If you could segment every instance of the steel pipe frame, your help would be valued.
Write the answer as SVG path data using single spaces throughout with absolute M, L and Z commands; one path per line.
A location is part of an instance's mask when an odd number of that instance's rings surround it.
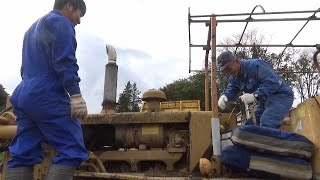
M 299 44 L 301 45 L 285 44 L 258 44 L 260 45 L 252 44 L 235 44 L 231 45 L 223 44 L 219 44 L 215 46 L 218 47 L 238 47 L 236 46 L 241 47 L 317 47 L 317 44 L 313 45 L 303 45 Z M 202 50 L 207 50 L 209 48 L 210 51 L 210 46 L 206 45 L 198 45 L 190 44 L 191 47 L 200 47 L 204 49 Z
M 314 63 L 318 71 L 320 72 L 320 66 L 318 62 L 317 57 L 320 52 L 320 44 L 317 44 L 316 49 L 317 47 L 317 51 L 314 53 L 313 58 Z
M 307 24 L 309 23 L 310 19 L 308 19 L 305 23 L 296 34 L 293 38 L 288 44 L 292 44 L 292 43 L 295 39 L 300 33 Z M 278 65 L 277 63 L 278 68 L 280 66 L 280 62 L 282 57 L 284 53 L 287 48 L 286 46 L 281 53 L 278 59 Z M 312 16 L 308 17 L 310 18 L 313 19 L 311 18 L 316 18 L 316 13 L 319 11 L 314 12 Z M 319 10 L 320 10 L 320 8 L 318 9 Z
M 316 10 L 312 10 L 298 11 L 282 11 L 272 12 L 256 13 L 242 13 L 226 14 L 216 14 L 212 15 L 214 14 L 208 15 L 190 15 L 191 18 L 203 18 L 207 17 L 209 18 L 214 16 L 216 17 L 220 17 L 235 16 L 239 16 L 256 15 L 263 15 L 280 14 L 290 14 L 305 13 L 309 13 L 320 12 L 320 9 Z
M 314 15 L 318 12 L 320 12 L 320 8 L 316 10 L 300 11 L 291 11 L 275 12 L 253 13 L 243 13 L 231 14 L 205 15 L 191 16 L 190 11 L 190 7 L 189 10 L 188 14 L 189 42 L 189 74 L 192 70 L 191 69 L 191 47 L 202 47 L 209 46 L 209 44 L 205 45 L 195 45 L 191 44 L 191 32 L 190 27 L 191 23 L 205 23 L 205 24 L 210 26 L 209 24 L 210 20 L 192 20 L 192 18 L 197 18 L 212 17 L 233 16 L 250 15 L 250 18 L 249 18 L 242 20 L 216 20 L 217 24 L 219 22 L 251 22 L 272 21 L 298 21 L 307 20 L 306 24 L 311 20 L 320 20 L 320 18 L 318 18 Z M 284 14 L 305 13 L 311 13 L 311 12 L 315 13 L 311 16 L 307 18 L 283 18 L 261 19 L 253 19 L 252 20 L 251 15 L 261 15 L 280 14 Z M 293 45 L 292 42 L 295 38 L 301 31 L 304 27 L 306 23 L 295 36 L 293 40 L 289 43 L 285 45 L 260 45 L 260 47 L 285 47 L 284 51 L 287 47 L 315 47 L 315 45 Z M 215 47 L 239 47 L 237 46 L 244 47 L 252 47 L 255 45 L 247 45 L 237 44 L 235 45 L 218 45 Z M 208 53 L 209 52 L 206 52 L 206 57 Z M 209 31 L 208 34 L 209 36 Z
M 306 18 L 275 18 L 257 19 L 252 19 L 254 18 L 248 19 L 233 19 L 217 20 L 217 23 L 222 23 L 239 22 L 263 22 L 280 21 L 297 21 L 314 20 L 320 20 L 320 18 L 316 17 L 310 17 Z M 193 23 L 207 23 L 210 21 L 208 20 L 192 20 L 191 18 L 190 22 Z
M 209 105 L 208 96 L 209 92 L 208 81 L 209 78 L 208 73 L 209 73 L 208 68 L 208 55 L 210 50 L 216 51 L 216 47 L 252 47 L 256 46 L 263 47 L 285 47 L 281 54 L 285 51 L 287 47 L 316 47 L 316 45 L 293 45 L 292 43 L 293 41 L 310 20 L 320 20 L 320 18 L 318 18 L 314 15 L 318 12 L 320 12 L 320 8 L 316 10 L 308 11 L 294 11 L 272 12 L 265 12 L 264 8 L 260 5 L 256 5 L 253 9 L 251 13 L 226 14 L 218 14 L 191 16 L 189 7 L 188 12 L 188 18 L 189 40 L 189 73 L 192 72 L 191 67 L 191 47 L 201 47 L 206 50 L 205 57 L 205 110 L 209 110 L 208 103 Z M 243 34 L 246 29 L 248 22 L 257 22 L 280 21 L 301 21 L 306 19 L 307 21 L 293 38 L 290 43 L 284 45 L 278 44 L 262 45 L 258 45 L 240 44 L 241 38 L 238 44 L 234 45 L 216 45 L 216 26 L 218 22 L 247 22 L 245 27 L 242 33 Z M 204 23 L 209 27 L 208 34 L 207 45 L 195 45 L 191 44 L 191 31 L 190 27 L 191 23 Z M 250 16 L 255 15 L 259 15 L 282 14 L 307 13 L 311 13 L 312 11 L 314 14 L 307 18 L 281 18 L 259 19 L 254 19 Z M 216 17 L 229 16 L 241 16 L 243 15 L 249 15 L 249 17 L 243 20 L 236 19 L 234 20 L 231 19 L 227 20 L 217 20 Z M 215 117 L 216 112 L 215 112 L 213 103 L 216 99 L 217 93 L 217 92 L 211 92 L 212 100 L 212 105 L 213 117 Z M 212 66 L 211 73 L 211 78 L 212 76 L 211 82 L 215 78 L 216 80 L 216 66 L 214 69 Z M 253 13 L 257 7 L 261 7 L 264 13 Z M 194 20 L 191 18 L 203 18 L 205 17 L 210 17 L 210 20 Z M 212 64 L 215 63 L 216 52 L 212 53 Z M 211 83 L 211 85 L 215 85 L 216 88 L 215 82 Z M 215 89 L 213 86 L 210 90 Z M 210 45 L 210 40 L 212 41 L 211 46 Z M 214 28 L 211 27 L 214 25 Z M 211 20 L 214 19 L 214 21 Z
M 320 73 L 317 71 L 284 71 L 280 70 L 275 72 L 280 73 L 290 73 L 288 72 L 293 73 Z M 205 71 L 203 70 L 191 70 L 191 72 L 195 72 L 200 73 Z M 216 72 L 217 70 L 217 73 L 221 74 L 221 73 L 217 68 Z M 208 71 L 208 73 L 211 73 L 211 71 Z
M 243 31 L 239 42 L 236 47 L 238 48 L 242 39 L 242 37 L 246 29 L 248 22 L 252 22 L 275 21 L 293 21 L 308 20 L 305 24 L 298 32 L 294 37 L 291 42 L 285 45 L 285 50 L 284 48 L 283 53 L 288 46 L 293 46 L 292 42 L 306 25 L 310 20 L 320 20 L 320 18 L 317 18 L 315 15 L 320 9 L 319 9 L 311 16 L 307 18 L 284 18 L 262 19 L 255 19 L 251 18 L 256 7 L 260 6 L 256 6 L 250 14 L 249 18 L 242 20 L 217 20 L 215 14 L 210 15 L 210 24 L 209 28 L 208 33 L 207 45 L 201 46 L 206 50 L 205 59 L 205 109 L 208 110 L 208 88 L 209 90 L 208 83 L 208 58 L 209 50 L 211 51 L 211 95 L 212 115 L 212 119 L 218 118 L 218 110 L 217 103 L 218 99 L 216 79 L 217 79 L 216 54 L 216 46 L 217 48 L 216 39 L 216 27 L 218 22 L 247 22 L 245 27 Z M 207 26 L 209 21 L 201 20 L 196 21 L 191 19 L 192 18 L 190 14 L 190 8 L 188 15 L 189 43 L 189 74 L 191 70 L 191 46 L 192 48 L 191 40 L 191 36 L 190 27 L 191 23 L 198 22 L 204 22 Z M 221 166 L 219 159 L 215 169 L 217 174 L 221 174 Z M 210 41 L 211 39 L 211 48 L 209 48 Z M 314 54 L 315 58 L 319 52 L 318 53 Z M 220 156 L 214 157 L 220 159 Z M 264 10 L 261 5 L 262 10 Z M 251 46 L 256 46 L 255 44 Z
M 265 13 L 265 9 L 260 5 L 256 5 L 252 10 L 251 13 L 247 19 L 252 19 L 252 14 L 255 10 L 257 7 L 261 7 L 259 8 L 262 9 L 263 13 Z M 244 28 L 238 43 L 236 44 L 241 44 L 242 39 L 246 29 L 249 22 L 246 22 L 246 24 Z M 239 46 L 237 46 L 234 52 L 236 54 L 238 47 Z

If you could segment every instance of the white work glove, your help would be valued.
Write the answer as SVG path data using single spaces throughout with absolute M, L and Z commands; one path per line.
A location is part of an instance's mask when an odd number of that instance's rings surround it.
M 86 103 L 81 94 L 75 94 L 70 97 L 71 111 L 71 118 L 77 118 L 85 120 L 87 117 L 87 108 Z
M 228 100 L 228 98 L 224 95 L 223 95 L 219 98 L 218 103 L 218 105 L 223 111 L 226 107 L 226 103 Z
M 244 94 L 239 97 L 245 104 L 248 104 L 256 102 L 256 99 L 253 94 L 247 93 Z

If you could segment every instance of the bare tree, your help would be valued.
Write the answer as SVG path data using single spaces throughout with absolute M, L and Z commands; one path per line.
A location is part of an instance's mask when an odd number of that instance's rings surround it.
M 295 79 L 294 83 L 294 87 L 297 91 L 299 93 L 300 99 L 301 101 L 305 100 L 314 96 L 318 96 L 319 94 L 319 90 L 320 76 L 318 72 L 316 72 L 316 68 L 313 65 L 312 60 L 312 56 L 313 54 L 311 49 L 307 49 L 299 53 L 299 58 L 295 61 L 294 66 L 294 70 L 300 73 L 294 73 L 294 79 Z

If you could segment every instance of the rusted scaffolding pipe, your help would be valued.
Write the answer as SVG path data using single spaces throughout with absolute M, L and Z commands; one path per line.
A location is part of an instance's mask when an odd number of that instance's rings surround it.
M 217 20 L 217 23 L 222 23 L 239 22 L 264 22 L 281 21 L 297 21 L 314 20 L 320 20 L 320 18 L 316 17 L 310 17 L 306 18 L 273 18 L 255 19 L 231 19 L 221 20 Z M 191 18 L 190 22 L 195 23 L 206 23 L 209 21 L 207 20 L 192 20 Z
M 275 72 L 280 73 L 305 73 L 303 74 L 310 73 L 318 73 L 318 70 L 314 71 L 296 71 L 282 70 L 275 70 Z M 191 70 L 191 72 L 195 72 L 200 73 L 204 72 L 204 70 Z M 218 71 L 216 72 L 219 74 L 222 72 Z M 208 73 L 211 73 L 211 71 L 208 71 Z
M 191 69 L 191 48 L 194 47 L 202 47 L 205 51 L 206 49 L 206 54 L 211 48 L 207 45 L 195 45 L 191 43 L 191 36 L 190 27 L 191 23 L 205 23 L 206 25 L 210 23 L 210 20 L 204 19 L 202 18 L 211 17 L 221 17 L 225 16 L 227 17 L 250 15 L 250 17 L 245 19 L 229 19 L 217 20 L 216 18 L 216 23 L 231 22 L 248 22 L 252 22 L 285 21 L 302 21 L 306 20 L 306 22 L 303 26 L 294 37 L 290 43 L 286 44 L 262 44 L 257 46 L 262 47 L 285 47 L 284 50 L 289 47 L 314 47 L 317 45 L 293 45 L 292 42 L 306 25 L 309 21 L 316 20 L 320 20 L 320 18 L 319 18 L 314 15 L 318 12 L 320 12 L 320 8 L 316 10 L 300 11 L 290 11 L 274 12 L 252 13 L 254 12 L 248 13 L 225 14 L 212 15 L 214 14 L 208 15 L 190 15 L 190 7 L 189 9 L 188 19 L 189 27 L 189 74 L 190 72 L 194 72 L 196 71 Z M 256 15 L 287 14 L 294 14 L 296 13 L 313 13 L 313 15 L 309 17 L 305 18 L 273 18 L 255 19 L 251 18 L 252 15 Z M 241 44 L 240 45 L 241 41 L 240 39 L 240 43 L 232 45 L 216 45 L 216 47 L 253 47 L 258 45 L 252 44 Z M 283 53 L 280 54 L 279 59 L 281 58 Z M 258 7 L 257 5 L 254 9 Z M 199 19 L 196 18 L 201 18 Z
M 205 92 L 205 111 L 209 111 L 209 79 L 208 62 L 209 52 L 211 48 L 206 48 L 205 59 L 205 90 L 204 88 Z M 209 25 L 208 32 L 207 42 L 207 46 L 205 47 L 209 47 L 210 46 L 211 34 L 211 25 Z
M 252 10 L 250 15 L 249 15 L 248 19 L 252 19 L 252 14 L 255 10 L 258 6 L 259 7 L 262 9 L 263 13 L 265 13 L 265 9 L 260 5 L 256 5 Z M 244 28 L 238 43 L 238 45 L 240 45 L 244 34 L 246 29 L 249 22 L 246 22 L 246 24 Z M 236 48 L 234 54 L 236 54 L 236 52 L 239 46 L 236 46 Z
M 217 24 L 216 19 L 217 18 L 213 17 L 211 19 L 211 97 L 212 113 L 212 117 L 214 118 L 218 118 L 218 97 L 216 79 L 217 81 L 216 62 L 216 26 Z
M 315 66 L 318 70 L 320 73 L 320 68 L 317 58 L 317 56 L 320 52 L 320 44 L 317 44 L 317 51 L 314 53 L 313 58 L 314 64 Z
M 287 44 L 217 44 L 216 47 L 238 47 L 236 46 L 243 47 L 253 47 L 257 46 L 262 47 L 314 47 L 318 46 L 316 44 L 312 45 L 305 45 L 299 44 L 301 45 Z M 199 47 L 205 49 L 203 50 L 209 49 L 210 51 L 210 46 L 206 45 L 196 45 L 192 44 L 189 46 L 194 47 Z
M 215 14 L 214 16 L 216 17 L 220 17 L 235 16 L 239 16 L 256 15 L 269 15 L 273 14 L 271 15 L 280 14 L 292 14 L 305 13 L 309 13 L 320 12 L 320 9 L 316 10 L 317 11 L 313 10 L 296 11 L 281 11 L 271 12 L 255 13 L 242 13 L 226 14 Z M 194 18 L 203 18 L 207 17 L 209 18 L 213 16 L 213 15 L 193 15 L 189 17 Z
M 317 18 L 316 15 L 316 14 L 320 9 L 319 7 L 318 11 L 314 12 L 312 16 L 311 15 L 305 23 L 300 29 L 289 43 L 288 43 L 289 45 L 292 44 L 292 43 L 304 28 L 309 22 L 312 18 L 313 19 Z M 280 54 L 278 60 L 277 67 L 281 66 L 280 65 L 280 62 L 284 53 L 287 48 L 287 45 Z
M 214 163 L 214 173 L 217 177 L 221 175 L 221 144 L 220 127 L 218 107 L 218 98 L 217 87 L 216 80 L 217 82 L 216 61 L 216 28 L 217 24 L 216 17 L 214 16 L 212 17 L 211 18 L 211 96 L 212 114 L 211 123 L 212 133 L 212 137 L 213 155 L 212 159 Z
M 191 21 L 190 6 L 188 9 L 188 33 L 189 31 L 188 36 L 189 40 L 188 38 L 189 42 L 189 50 L 188 48 L 189 52 L 189 74 L 191 71 L 191 45 L 190 47 L 191 43 L 191 31 L 190 27 L 191 25 Z

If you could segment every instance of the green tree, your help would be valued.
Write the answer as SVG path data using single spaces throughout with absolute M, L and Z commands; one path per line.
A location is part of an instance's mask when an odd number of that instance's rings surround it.
M 139 105 L 140 105 L 142 101 L 140 96 L 141 92 L 141 91 L 138 90 L 136 86 L 136 85 L 135 81 L 132 86 L 132 91 L 131 102 L 132 112 L 139 112 L 140 110 Z
M 162 91 L 166 94 L 167 100 L 171 101 L 190 100 L 200 100 L 200 105 L 202 110 L 204 110 L 204 73 L 197 73 L 193 75 L 192 75 L 187 78 L 177 80 L 172 83 L 168 84 L 160 89 Z
M 5 89 L 2 85 L 1 83 L 0 85 L 0 110 L 3 110 L 5 108 L 7 100 L 8 94 L 5 90 Z
M 118 104 L 117 108 L 117 112 L 139 112 L 140 109 L 139 106 L 141 103 L 140 93 L 142 93 L 137 89 L 135 81 L 132 85 L 130 81 L 128 81 L 123 91 L 119 96 Z

